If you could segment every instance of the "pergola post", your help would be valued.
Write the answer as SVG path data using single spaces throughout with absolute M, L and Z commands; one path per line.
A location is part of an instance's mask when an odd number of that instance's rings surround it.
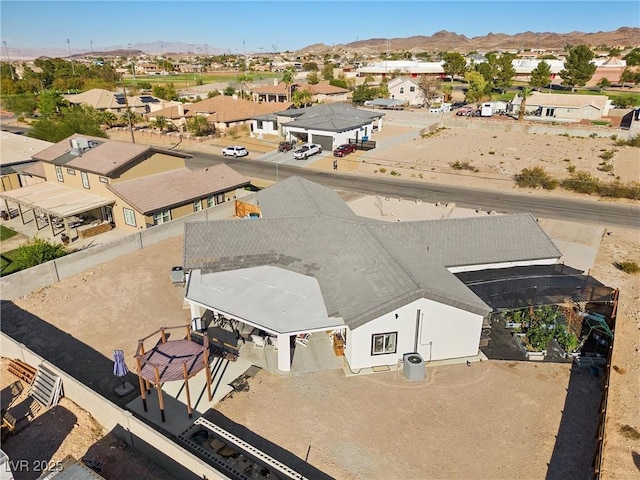
M 140 356 L 136 358 L 138 370 L 138 376 L 141 395 L 143 404 L 143 408 L 146 413 L 148 411 L 147 407 L 145 382 L 142 376 L 142 369 L 140 360 Z
M 50 213 L 47 213 L 47 218 L 50 228 L 52 235 L 52 237 L 55 237 L 55 232 L 52 220 L 51 215 Z
M 205 366 L 206 379 L 208 398 L 209 402 L 211 402 L 213 397 L 212 398 L 211 379 L 211 374 L 208 355 L 209 351 L 209 342 L 208 335 L 205 335 L 204 338 L 203 348 L 204 368 Z
M 165 423 L 166 419 L 165 418 L 164 404 L 162 392 L 162 386 L 159 371 L 157 367 L 154 368 L 156 383 L 156 387 L 157 391 L 158 399 L 161 415 L 162 422 Z
M 18 203 L 18 207 L 19 215 L 21 219 L 23 225 L 25 225 L 24 216 L 23 212 L 21 208 L 21 204 Z
M 189 418 L 192 418 L 193 414 L 191 404 L 191 400 L 189 386 L 188 376 L 188 372 L 186 363 L 183 363 L 183 370 L 185 382 L 185 387 L 187 402 L 187 407 Z
M 290 371 L 291 367 L 290 344 L 290 339 L 289 335 L 283 334 L 277 334 L 278 350 L 278 369 L 286 372 Z
M 65 234 L 71 239 L 71 233 L 69 225 L 69 221 L 68 217 L 65 216 L 63 219 L 64 227 Z

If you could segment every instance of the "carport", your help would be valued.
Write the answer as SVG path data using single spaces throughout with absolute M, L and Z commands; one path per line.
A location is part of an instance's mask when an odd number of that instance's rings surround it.
M 29 223 L 25 220 L 25 214 L 32 210 L 34 221 L 38 230 L 49 224 L 53 237 L 57 234 L 54 228 L 53 218 L 61 219 L 64 231 L 69 238 L 71 237 L 71 229 L 70 220 L 76 216 L 98 208 L 110 206 L 115 203 L 115 200 L 57 184 L 48 182 L 33 185 L 0 193 L 0 195 L 5 201 L 17 204 L 19 215 L 23 224 Z

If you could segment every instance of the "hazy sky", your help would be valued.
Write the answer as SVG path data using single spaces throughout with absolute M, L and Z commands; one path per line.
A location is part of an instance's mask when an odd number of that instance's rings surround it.
M 512 34 L 526 31 L 567 33 L 573 31 L 593 32 L 614 30 L 623 26 L 640 28 L 640 2 L 636 0 L 574 1 L 551 0 L 545 1 L 456 1 L 329 1 L 307 0 L 285 1 L 151 1 L 0 1 L 1 38 L 12 48 L 67 47 L 67 38 L 73 50 L 89 50 L 92 42 L 94 48 L 159 41 L 201 44 L 234 52 L 282 51 L 298 49 L 314 43 L 337 44 L 373 38 L 380 39 L 426 35 L 445 30 L 472 37 L 494 32 Z

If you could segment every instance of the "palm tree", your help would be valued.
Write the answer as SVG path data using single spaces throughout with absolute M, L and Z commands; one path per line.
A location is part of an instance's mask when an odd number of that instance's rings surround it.
M 97 116 L 100 122 L 105 125 L 109 128 L 111 128 L 117 124 L 118 117 L 114 113 L 110 111 L 105 110 L 98 112 Z
M 441 84 L 441 89 L 443 93 L 445 96 L 445 101 L 447 102 L 451 101 L 452 97 L 453 89 L 453 85 L 450 83 L 445 83 Z
M 154 127 L 159 129 L 161 132 L 166 128 L 167 128 L 169 123 L 166 117 L 160 115 L 156 117 L 154 121 L 152 123 Z
M 312 95 L 309 89 L 305 88 L 305 89 L 296 90 L 292 95 L 292 100 L 295 107 L 296 108 L 306 107 L 307 105 L 311 104 L 312 99 Z
M 287 67 L 284 71 L 282 75 L 281 81 L 287 86 L 287 101 L 290 102 L 291 100 L 291 86 L 294 80 L 296 74 L 295 70 L 291 67 Z
M 519 94 L 522 100 L 521 101 L 518 116 L 518 120 L 519 122 L 524 120 L 525 111 L 526 107 L 526 99 L 532 95 L 533 91 L 533 89 L 528 87 L 525 87 Z

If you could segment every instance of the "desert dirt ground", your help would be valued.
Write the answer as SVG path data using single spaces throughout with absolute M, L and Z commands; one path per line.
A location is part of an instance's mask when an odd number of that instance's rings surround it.
M 585 478 L 591 459 L 587 455 L 592 439 L 575 438 L 563 419 L 567 387 L 593 400 L 570 405 L 587 416 L 596 409 L 599 383 L 587 375 L 571 375 L 567 365 L 484 362 L 475 365 L 431 367 L 426 385 L 407 384 L 393 372 L 346 379 L 340 371 L 300 377 L 281 378 L 262 372 L 250 381 L 250 389 L 220 404 L 220 411 L 303 458 L 310 444 L 309 462 L 337 478 Z M 180 264 L 182 244 L 178 238 L 123 257 L 15 301 L 15 305 L 39 319 L 16 332 L 24 338 L 37 338 L 38 328 L 47 335 L 53 326 L 72 335 L 103 357 L 105 369 L 111 368 L 110 354 L 114 348 L 122 348 L 130 359 L 137 340 L 162 325 L 183 324 L 188 317 L 167 274 L 171 266 Z M 552 174 L 565 175 L 568 157 L 578 169 L 612 178 L 597 169 L 602 151 L 614 148 L 610 139 L 569 139 L 561 136 L 537 135 L 512 141 L 495 132 L 447 129 L 427 138 L 419 138 L 380 152 L 381 158 L 353 158 L 359 172 L 372 174 L 389 156 L 412 162 L 408 168 L 393 164 L 388 166 L 409 178 L 441 181 L 485 188 L 514 188 L 509 175 L 538 161 Z M 639 231 L 614 229 L 604 238 L 592 274 L 608 286 L 622 288 L 613 363 L 619 368 L 612 372 L 603 479 L 635 478 L 640 470 L 639 356 L 640 300 L 639 277 L 625 274 L 612 265 L 619 260 L 640 260 Z M 106 460 L 103 475 L 108 478 L 126 478 L 109 472 L 108 465 L 124 463 L 127 458 L 110 461 L 108 456 L 126 452 L 88 417 L 64 399 L 61 406 L 72 413 L 81 427 L 63 429 L 85 431 L 80 437 L 55 438 L 41 448 L 57 461 L 68 454 Z M 620 148 L 613 157 L 614 173 L 625 181 L 640 180 L 638 150 Z M 44 424 L 29 426 L 7 441 L 5 450 L 11 455 L 11 443 L 25 442 L 24 453 L 35 440 L 47 442 L 41 432 L 53 430 Z M 103 376 L 89 380 L 99 392 L 108 396 L 116 380 Z M 447 165 L 455 160 L 468 161 L 481 172 L 453 172 Z M 391 136 L 407 134 L 407 127 L 390 126 L 379 133 Z M 58 360 L 73 370 L 74 356 L 57 351 Z M 424 171 L 418 171 L 418 163 L 425 153 L 439 161 L 425 160 Z M 246 139 L 268 151 L 274 143 Z M 551 192 L 534 191 L 536 195 L 574 195 L 558 190 Z M 208 150 L 219 145 L 219 139 L 211 145 L 196 144 Z M 46 341 L 37 341 L 36 348 L 47 349 Z M 168 478 L 152 473 L 138 478 Z M 116 291 L 118 300 L 102 293 Z M 559 452 L 564 454 L 565 467 L 559 462 Z M 547 476 L 549 462 L 555 475 Z M 562 433 L 562 442 L 555 442 L 558 433 Z M 150 143 L 156 143 L 157 136 L 150 136 Z M 41 420 L 54 416 L 47 412 Z M 176 144 L 173 138 L 164 146 Z M 324 168 L 319 161 L 314 168 Z

